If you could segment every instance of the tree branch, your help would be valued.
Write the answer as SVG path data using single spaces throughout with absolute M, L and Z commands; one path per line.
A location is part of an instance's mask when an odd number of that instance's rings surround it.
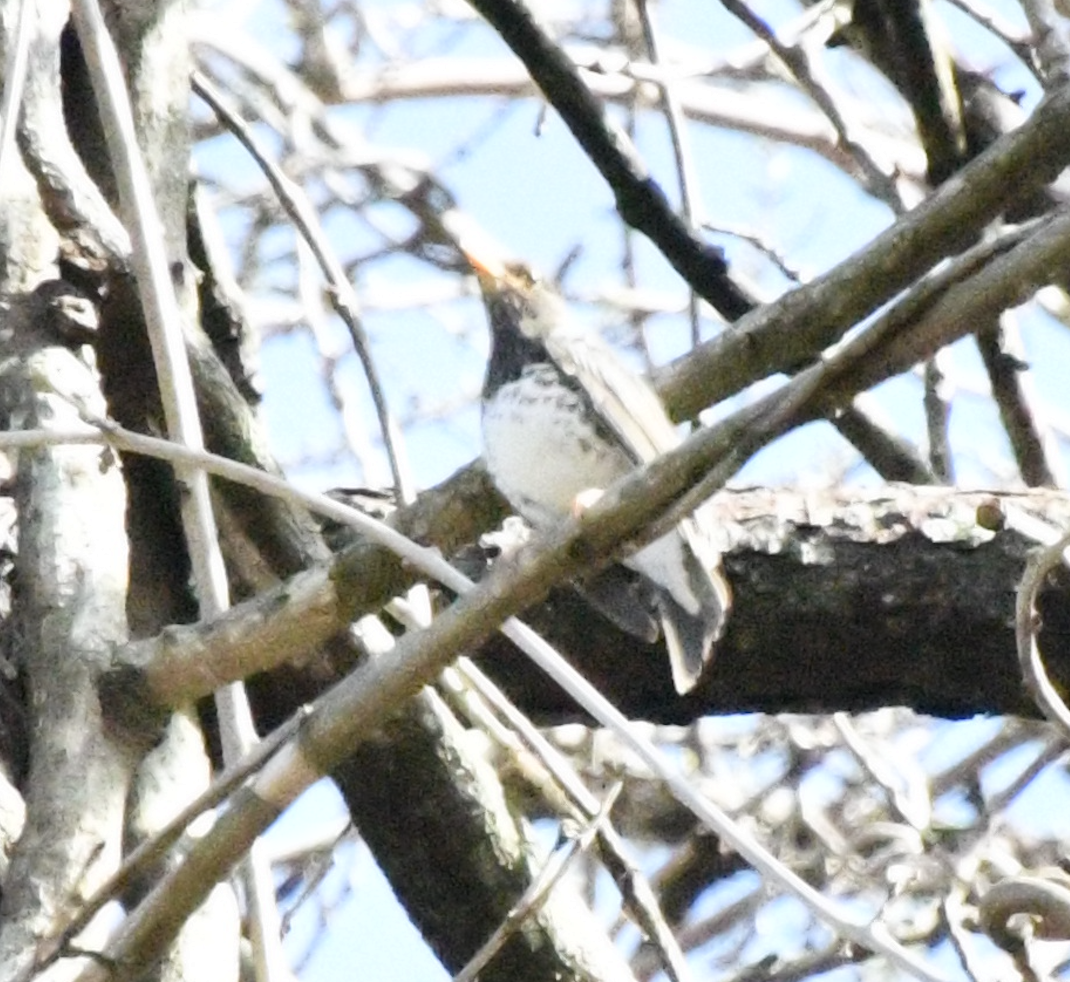
M 731 280 L 721 251 L 701 241 L 689 231 L 685 222 L 673 212 L 661 187 L 650 175 L 626 135 L 607 118 L 604 107 L 584 83 L 570 57 L 539 27 L 530 11 L 518 0 L 472 0 L 472 5 L 483 15 L 524 63 L 530 75 L 560 115 L 612 189 L 622 218 L 630 225 L 648 236 L 691 287 L 729 320 L 735 320 L 754 307 L 755 301 Z
M 846 331 L 905 288 L 932 266 L 970 244 L 987 224 L 1030 191 L 1053 180 L 1070 161 L 1070 86 L 1064 86 L 1047 98 L 1021 127 L 1005 136 L 867 246 L 823 276 L 752 312 L 729 330 L 657 373 L 658 388 L 675 419 L 689 419 L 705 408 L 776 372 L 791 372 L 840 338 Z

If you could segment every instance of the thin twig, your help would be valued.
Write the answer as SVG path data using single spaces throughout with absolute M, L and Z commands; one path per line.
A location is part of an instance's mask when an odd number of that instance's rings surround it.
M 802 88 L 826 115 L 838 136 L 841 143 L 856 160 L 872 193 L 887 204 L 897 216 L 906 210 L 893 180 L 888 176 L 864 146 L 852 137 L 842 113 L 825 84 L 817 79 L 818 73 L 803 45 L 786 45 L 780 42 L 775 31 L 742 0 L 723 0 L 725 8 L 754 32 L 789 70 Z
M 802 271 L 794 266 L 783 253 L 770 243 L 762 233 L 748 229 L 740 225 L 706 222 L 703 227 L 710 232 L 736 238 L 746 242 L 767 258 L 787 280 L 794 284 L 803 283 L 805 278 Z
M 569 762 L 493 682 L 468 657 L 461 657 L 455 667 L 470 692 L 479 696 L 511 728 L 504 731 L 499 726 L 494 732 L 517 756 L 524 750 L 533 755 L 568 798 L 576 817 L 588 821 L 596 819 L 600 803 L 582 781 Z M 691 977 L 683 953 L 658 905 L 654 891 L 644 874 L 627 858 L 625 846 L 610 821 L 599 830 L 599 844 L 604 863 L 616 882 L 632 919 L 656 949 L 668 978 L 674 982 L 685 982 Z M 475 711 L 471 698 L 463 701 L 464 710 L 470 714 Z
M 929 464 L 936 480 L 946 485 L 953 484 L 954 466 L 948 428 L 951 411 L 951 400 L 945 392 L 946 385 L 944 376 L 939 364 L 939 352 L 925 361 L 923 371 L 923 403 L 928 439 Z
M 208 104 L 260 167 L 297 230 L 309 245 L 329 286 L 335 310 L 346 325 L 362 364 L 375 407 L 395 486 L 401 500 L 407 503 L 414 499 L 415 493 L 398 426 L 390 411 L 359 313 L 359 302 L 322 228 L 317 215 L 301 188 L 288 178 L 261 147 L 244 120 L 234 111 L 211 81 L 201 72 L 195 71 L 192 76 L 193 91 Z
M 730 278 L 722 252 L 697 238 L 670 208 L 663 191 L 649 174 L 633 145 L 619 128 L 612 123 L 600 101 L 591 93 L 569 56 L 540 28 L 530 10 L 519 0 L 472 0 L 472 4 L 491 24 L 519 58 L 609 184 L 615 196 L 619 213 L 628 224 L 647 235 L 684 279 L 728 320 L 736 320 L 755 306 L 753 299 Z
M 866 400 L 862 394 L 852 403 L 831 415 L 830 421 L 841 435 L 854 446 L 866 462 L 886 481 L 900 481 L 917 485 L 937 483 L 933 472 L 911 444 L 874 418 L 875 408 L 871 400 Z
M 639 281 L 637 273 L 636 254 L 636 232 L 626 224 L 621 223 L 619 227 L 622 241 L 622 267 L 626 286 L 630 289 L 637 289 Z M 640 350 L 647 375 L 653 370 L 654 364 L 645 327 L 648 315 L 633 305 L 628 310 L 628 316 L 634 339 Z M 629 139 L 634 140 L 637 122 L 636 99 L 632 98 L 627 104 L 626 132 Z
M 703 209 L 700 200 L 700 187 L 694 164 L 694 158 L 687 130 L 687 123 L 673 84 L 665 78 L 658 85 L 672 144 L 681 199 L 681 215 L 692 233 L 701 226 L 704 220 Z M 655 66 L 661 65 L 660 45 L 650 1 L 646 0 L 634 0 L 638 13 L 650 62 Z M 700 323 L 698 297 L 694 289 L 690 289 L 688 306 L 692 348 L 700 343 Z
M 1066 84 L 1070 72 L 1070 33 L 1065 16 L 1061 10 L 1057 10 L 1052 0 L 1022 0 L 1022 8 L 1032 31 L 1031 51 L 1043 75 L 1041 80 L 1046 90 Z
M 976 953 L 973 935 L 965 926 L 971 919 L 966 903 L 967 897 L 967 890 L 964 884 L 955 883 L 946 894 L 940 906 L 941 917 L 946 927 L 953 949 L 958 957 L 960 966 L 964 971 L 969 982 L 982 982 L 989 978 L 987 971 L 982 972 L 982 961 L 986 967 L 988 963 Z
M 1018 587 L 1016 610 L 1016 636 L 1019 661 L 1025 684 L 1044 716 L 1060 728 L 1064 735 L 1070 736 L 1070 712 L 1048 675 L 1036 640 L 1040 625 L 1036 604 L 1037 596 L 1048 574 L 1056 568 L 1070 560 L 1070 534 L 1044 550 L 1028 564 Z
M 1042 75 L 1034 57 L 1032 38 L 1029 34 L 1020 30 L 1013 24 L 996 8 L 983 3 L 983 0 L 949 0 L 952 6 L 956 7 L 982 27 L 1004 43 L 1014 53 L 1025 68 L 1033 74 L 1037 81 L 1043 84 Z
M 139 152 L 132 111 L 117 53 L 96 0 L 75 0 L 73 11 L 94 83 L 94 91 L 104 110 L 109 150 L 120 191 L 122 209 L 132 233 L 133 251 L 132 260 L 160 386 L 168 432 L 174 441 L 194 449 L 203 449 L 203 439 L 192 378 L 185 350 L 182 316 L 170 277 L 158 213 L 144 162 Z M 203 614 L 210 617 L 226 606 L 225 578 L 211 506 L 207 477 L 199 468 L 178 474 L 189 490 L 182 498 L 193 503 L 183 516 Z
M 1049 428 L 1043 425 L 1035 407 L 1038 401 L 1031 385 L 1022 345 L 1014 321 L 1014 311 L 1005 311 L 1002 316 L 976 331 L 975 341 L 983 360 L 990 384 L 992 397 L 995 402 L 1023 481 L 1030 487 L 1059 487 L 1061 483 L 1055 476 L 1052 463 L 1060 460 L 1058 441 L 1052 438 Z
M 611 788 L 597 814 L 578 835 L 572 838 L 552 856 L 493 934 L 454 977 L 452 982 L 474 982 L 478 975 L 505 943 L 529 918 L 533 917 L 547 900 L 552 889 L 564 876 L 573 860 L 589 849 L 601 829 L 608 820 L 609 814 L 621 790 L 621 784 Z
M 923 775 L 915 763 L 914 769 L 896 762 L 860 732 L 850 714 L 839 712 L 832 715 L 833 723 L 848 748 L 878 787 L 882 788 L 892 808 L 916 831 L 925 831 L 930 827 L 932 818 L 932 798 Z
M 3 84 L 2 104 L 0 108 L 0 185 L 10 187 L 11 177 L 5 169 L 5 165 L 9 168 L 14 166 L 10 162 L 16 149 L 15 136 L 26 79 L 29 47 L 33 33 L 32 20 L 35 0 L 17 0 L 17 18 L 13 42 L 8 47 Z
M 1030 786 L 1035 778 L 1048 766 L 1067 755 L 1067 743 L 1063 733 L 1053 728 L 1048 728 L 1047 735 L 1034 757 L 1027 763 L 1009 783 L 987 797 L 985 810 L 988 817 L 990 827 L 998 827 L 1001 812 L 1012 804 L 1016 798 Z

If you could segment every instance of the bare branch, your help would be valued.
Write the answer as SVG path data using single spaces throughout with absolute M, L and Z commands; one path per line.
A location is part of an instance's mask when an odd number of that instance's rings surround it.
M 658 373 L 659 389 L 675 419 L 691 419 L 702 409 L 725 398 L 757 380 L 804 363 L 938 262 L 971 242 L 985 225 L 1011 205 L 1015 197 L 1054 179 L 1070 159 L 1070 86 L 1055 91 L 1021 127 L 1003 138 L 963 169 L 956 180 L 944 183 L 932 196 L 872 241 L 868 246 L 823 276 L 746 316 L 738 325 L 697 349 L 693 354 Z
M 603 107 L 583 82 L 571 61 L 537 24 L 530 12 L 517 0 L 477 0 L 472 4 L 492 25 L 525 64 L 533 79 L 557 110 L 613 190 L 621 216 L 629 224 L 648 236 L 687 282 L 727 319 L 734 320 L 753 308 L 754 302 L 732 281 L 720 251 L 696 239 L 670 208 L 662 190 L 650 175 L 623 133 L 608 120 Z

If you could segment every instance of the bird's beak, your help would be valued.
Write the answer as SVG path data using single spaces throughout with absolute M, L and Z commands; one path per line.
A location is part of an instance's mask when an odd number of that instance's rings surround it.
M 498 283 L 506 273 L 507 251 L 494 239 L 492 235 L 464 213 L 450 208 L 442 217 L 442 223 L 445 230 L 454 242 L 472 271 L 478 276 L 482 287 Z
M 476 250 L 468 243 L 460 243 L 460 249 L 466 260 L 480 282 L 481 287 L 487 288 L 498 286 L 506 274 L 505 262 L 486 250 Z

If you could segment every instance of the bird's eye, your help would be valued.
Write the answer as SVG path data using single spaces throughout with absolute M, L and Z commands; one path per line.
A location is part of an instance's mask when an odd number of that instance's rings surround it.
M 529 269 L 522 265 L 517 265 L 511 270 L 519 287 L 526 290 L 534 286 L 535 281 L 532 273 Z

